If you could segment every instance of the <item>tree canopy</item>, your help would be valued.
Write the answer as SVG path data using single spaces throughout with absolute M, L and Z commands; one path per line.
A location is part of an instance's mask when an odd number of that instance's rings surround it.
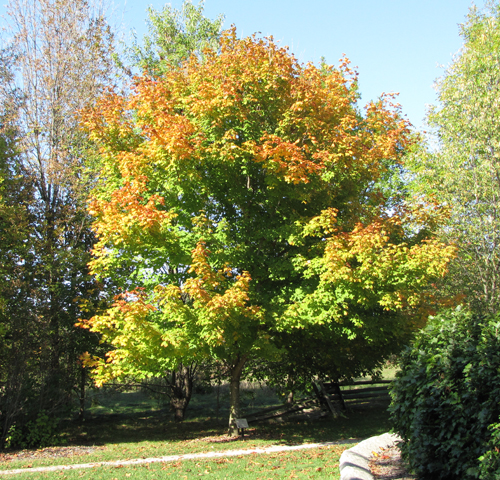
M 497 2 L 490 2 L 487 10 L 481 11 L 474 7 L 470 10 L 466 23 L 460 27 L 464 45 L 444 75 L 437 83 L 439 105 L 431 110 L 428 118 L 436 149 L 418 150 L 411 165 L 415 176 L 414 189 L 431 197 L 450 210 L 449 221 L 444 224 L 441 234 L 444 241 L 456 243 L 458 250 L 457 258 L 451 265 L 451 274 L 447 281 L 447 287 L 455 294 L 465 294 L 469 302 L 492 311 L 497 311 L 500 299 L 500 273 L 498 268 L 500 256 L 500 190 L 498 181 L 500 177 L 500 110 L 499 106 L 500 90 L 500 7 Z
M 202 56 L 204 48 L 217 48 L 218 42 L 222 28 L 224 16 L 220 14 L 214 21 L 203 16 L 204 2 L 200 1 L 197 6 L 193 5 L 190 0 L 184 0 L 180 11 L 167 4 L 159 12 L 152 7 L 148 7 L 148 26 L 149 33 L 145 36 L 141 46 L 136 41 L 132 47 L 127 49 L 132 64 L 153 75 L 159 75 L 173 63 L 179 65 L 193 55 Z
M 114 348 L 104 358 L 88 357 L 99 383 L 129 375 L 152 376 L 183 359 L 208 356 L 224 362 L 231 373 L 232 419 L 238 416 L 238 388 L 242 370 L 251 359 L 276 358 L 287 349 L 286 335 L 317 327 L 348 356 L 350 347 L 384 345 L 379 357 L 392 353 L 397 342 L 422 323 L 429 313 L 430 283 L 443 275 L 454 250 L 430 236 L 434 209 L 409 203 L 390 186 L 400 172 L 402 158 L 412 141 L 408 126 L 388 96 L 368 105 L 363 113 L 358 109 L 357 76 L 344 57 L 338 67 L 299 64 L 292 54 L 269 38 L 237 38 L 235 28 L 223 33 L 218 48 L 205 50 L 203 57 L 193 56 L 181 64 L 174 62 L 161 75 L 136 77 L 131 94 L 108 93 L 82 119 L 93 141 L 99 145 L 98 183 L 91 196 L 90 208 L 98 238 L 90 268 L 99 280 L 111 278 L 124 289 L 111 308 L 81 325 L 101 334 Z M 331 376 L 342 377 L 342 365 L 332 365 Z
M 9 63 L 3 58 L 0 85 L 0 103 L 2 107 L 0 137 L 0 306 L 0 446 L 34 446 L 50 440 L 58 420 L 68 407 L 75 389 L 84 392 L 86 374 L 79 357 L 84 352 L 98 347 L 98 336 L 74 327 L 78 318 L 94 311 L 91 307 L 102 300 L 99 286 L 89 273 L 90 250 L 95 238 L 91 229 L 85 201 L 89 183 L 83 174 L 83 161 L 88 143 L 78 126 L 77 111 L 92 102 L 111 81 L 113 70 L 111 56 L 114 40 L 100 8 L 92 2 L 56 0 L 11 0 L 6 8 L 10 19 Z M 87 303 L 84 309 L 78 298 L 84 298 Z M 52 419 L 47 422 L 41 421 L 47 414 Z

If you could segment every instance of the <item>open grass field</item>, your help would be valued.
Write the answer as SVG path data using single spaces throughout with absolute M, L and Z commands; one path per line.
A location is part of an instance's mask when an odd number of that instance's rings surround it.
M 339 478 L 338 461 L 343 450 L 351 447 L 354 441 L 381 434 L 390 429 L 386 404 L 382 401 L 361 402 L 349 405 L 346 417 L 335 420 L 330 417 L 320 418 L 316 415 L 300 415 L 280 422 L 251 424 L 243 439 L 226 437 L 227 421 L 224 414 L 228 411 L 224 391 L 219 391 L 219 408 L 217 408 L 216 392 L 195 395 L 189 407 L 184 423 L 176 423 L 168 410 L 142 392 L 111 393 L 95 398 L 85 423 L 67 421 L 62 432 L 63 445 L 35 451 L 13 451 L 0 454 L 0 470 L 26 469 L 26 473 L 11 475 L 1 475 L 1 478 L 32 479 L 118 479 L 134 478 L 143 479 L 210 477 L 218 479 L 231 478 Z M 68 470 L 52 472 L 30 472 L 34 467 L 93 463 L 207 452 L 216 452 L 282 445 L 300 445 L 322 442 L 339 442 L 325 447 L 283 452 L 121 466 L 97 466 L 90 469 Z M 281 402 L 271 390 L 252 387 L 243 390 L 244 414 Z

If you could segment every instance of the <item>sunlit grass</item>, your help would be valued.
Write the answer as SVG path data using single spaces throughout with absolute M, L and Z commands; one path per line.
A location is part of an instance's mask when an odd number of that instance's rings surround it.
M 26 472 L 15 476 L 18 480 L 34 478 L 47 479 L 125 479 L 129 478 L 140 479 L 157 479 L 169 477 L 178 479 L 206 476 L 216 479 L 223 479 L 246 478 L 253 479 L 266 478 L 322 478 L 339 479 L 339 460 L 341 453 L 352 445 L 337 445 L 298 451 L 263 454 L 255 454 L 233 457 L 224 457 L 212 459 L 176 461 L 165 463 L 156 463 L 128 466 L 117 466 L 113 467 L 103 466 L 79 470 L 69 470 L 54 472 Z M 7 474 L 6 479 L 15 478 Z
M 390 428 L 386 409 L 387 402 L 365 402 L 350 405 L 344 419 L 295 417 L 282 422 L 252 424 L 243 438 L 231 439 L 226 436 L 227 420 L 221 416 L 220 422 L 215 418 L 214 395 L 198 395 L 184 423 L 176 423 L 167 409 L 161 409 L 143 394 L 130 392 L 103 398 L 100 402 L 92 407 L 92 416 L 82 424 L 68 421 L 62 433 L 68 447 L 91 446 L 91 453 L 77 451 L 69 456 L 48 456 L 44 450 L 32 452 L 30 458 L 24 458 L 20 452 L 8 452 L 10 458 L 0 464 L 0 470 L 114 461 L 195 453 L 245 449 L 278 445 L 296 445 L 325 442 L 338 442 L 345 445 L 315 452 L 317 449 L 258 456 L 263 459 L 241 458 L 180 462 L 119 467 L 98 467 L 88 470 L 69 470 L 46 473 L 24 473 L 15 478 L 155 478 L 209 475 L 214 478 L 228 478 L 245 475 L 249 478 L 280 478 L 284 475 L 305 478 L 335 477 L 329 467 L 338 463 L 338 455 L 351 444 L 348 439 L 361 439 L 387 432 Z M 273 392 L 267 391 L 247 396 L 248 403 L 260 403 L 259 408 L 279 401 Z

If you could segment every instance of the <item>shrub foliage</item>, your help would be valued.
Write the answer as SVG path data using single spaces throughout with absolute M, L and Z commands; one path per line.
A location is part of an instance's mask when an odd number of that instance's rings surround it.
M 401 369 L 392 387 L 391 414 L 395 430 L 403 439 L 402 452 L 419 478 L 432 479 L 500 479 L 500 454 L 496 446 L 499 435 L 498 423 L 500 412 L 500 322 L 498 317 L 484 317 L 458 309 L 440 314 L 432 319 L 413 344 L 402 356 Z

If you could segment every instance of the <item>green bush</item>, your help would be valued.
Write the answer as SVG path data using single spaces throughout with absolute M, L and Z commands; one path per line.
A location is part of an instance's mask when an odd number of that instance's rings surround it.
M 10 428 L 5 443 L 6 448 L 33 448 L 37 447 L 42 448 L 52 445 L 58 444 L 58 419 L 52 418 L 44 412 L 40 412 L 34 421 L 29 422 L 21 428 L 13 424 Z
M 480 474 L 479 476 L 480 480 L 500 480 L 500 422 L 489 426 L 492 435 L 489 441 L 489 449 L 484 455 L 480 457 Z
M 401 368 L 391 389 L 392 402 L 390 410 L 395 432 L 403 438 L 402 453 L 418 476 L 427 480 L 442 479 L 478 479 L 487 480 L 500 479 L 500 458 L 498 448 L 500 437 L 498 424 L 500 412 L 500 323 L 498 317 L 481 317 L 457 308 L 432 318 L 426 328 L 419 334 L 412 347 L 407 349 L 402 355 Z

